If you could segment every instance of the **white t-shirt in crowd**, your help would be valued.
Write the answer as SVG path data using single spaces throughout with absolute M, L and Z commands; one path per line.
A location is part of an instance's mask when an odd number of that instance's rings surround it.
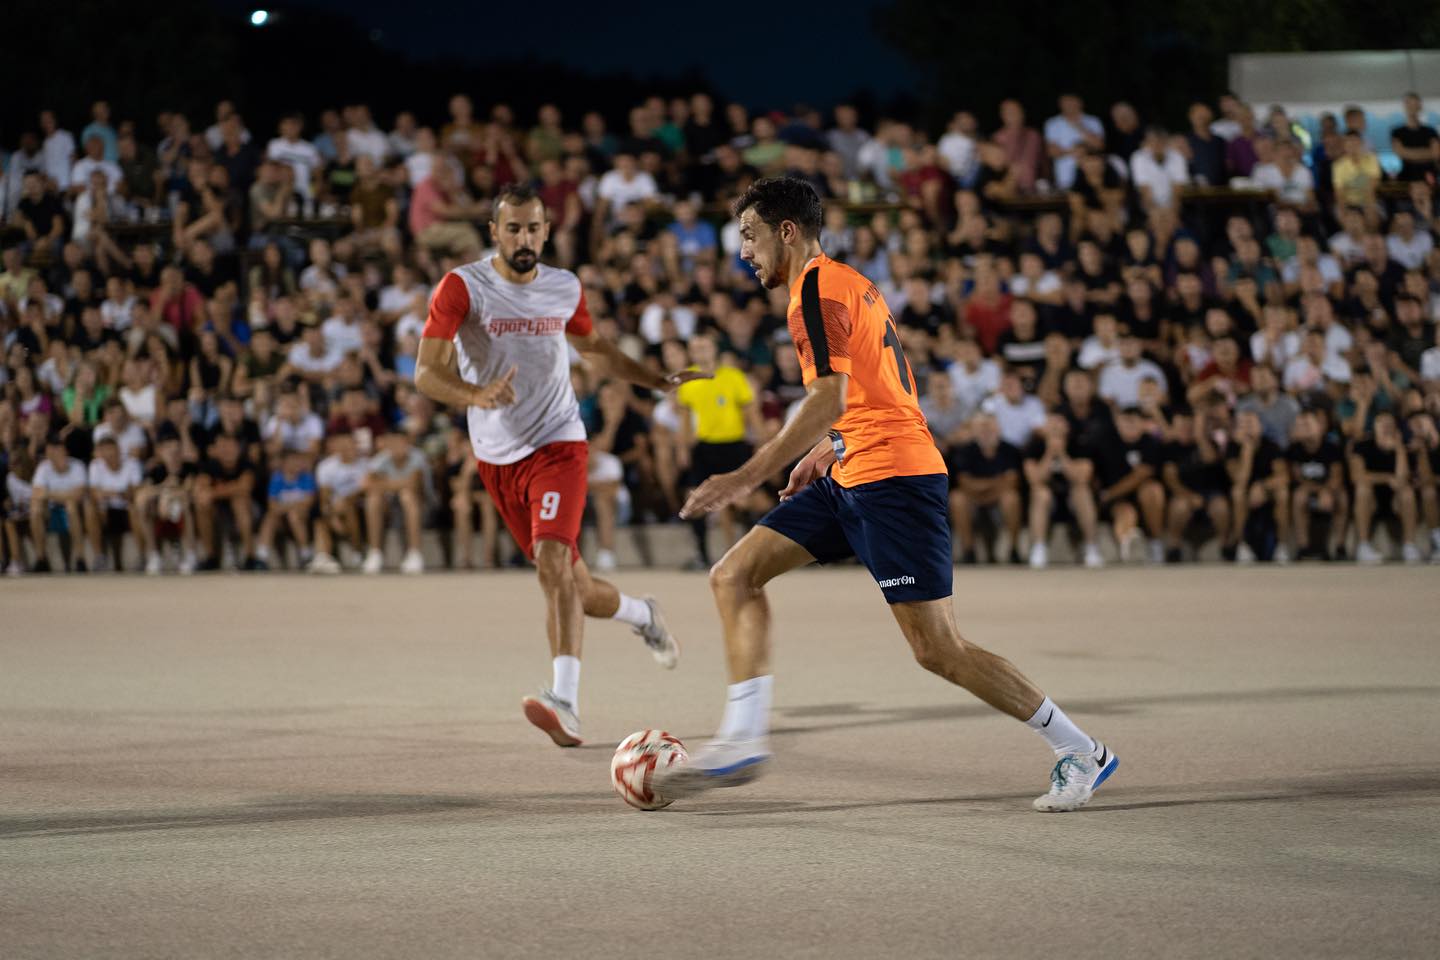
M 108 508 L 123 509 L 129 506 L 128 493 L 143 483 L 143 472 L 140 462 L 132 457 L 123 458 L 118 469 L 112 470 L 102 459 L 98 457 L 90 463 L 88 471 L 88 480 L 91 491 L 104 495 L 103 503 Z
M 32 479 L 32 488 L 42 489 L 49 494 L 65 493 L 85 489 L 87 484 L 87 472 L 84 464 L 71 456 L 67 461 L 67 466 L 63 472 L 57 471 L 47 457 L 37 467 Z
M 76 161 L 71 171 L 70 182 L 72 186 L 88 188 L 91 173 L 97 169 L 105 173 L 108 193 L 114 194 L 123 178 L 123 174 L 118 165 L 105 160 L 93 160 L 87 156 Z
M 1021 449 L 1027 445 L 1036 430 L 1043 426 L 1047 415 L 1044 403 L 1035 396 L 1026 394 L 1018 404 L 1012 404 L 1002 396 L 994 395 L 983 404 L 983 408 L 995 416 L 1003 440 Z
M 133 310 L 137 300 L 134 296 L 130 296 L 120 301 L 107 299 L 102 302 L 100 307 L 103 321 L 107 328 L 120 332 L 126 331 L 131 327 L 133 320 Z
M 612 169 L 604 174 L 600 179 L 598 187 L 598 196 L 609 202 L 612 214 L 617 213 L 630 203 L 652 199 L 658 196 L 659 190 L 652 176 L 646 171 L 637 171 L 632 179 L 627 181 L 619 171 Z
M 1422 353 L 1419 373 L 1423 382 L 1440 382 L 1440 347 L 1433 347 Z
M 372 126 L 368 130 L 350 129 L 347 135 L 348 143 L 353 156 L 369 156 L 378 167 L 383 167 L 389 152 L 390 144 L 385 134 L 377 128 Z
M 960 362 L 951 364 L 947 371 L 952 383 L 954 395 L 965 411 L 967 420 L 979 408 L 986 398 L 999 389 L 1001 378 L 1001 370 L 999 364 L 992 359 L 982 359 L 974 371 L 970 371 Z
M 130 417 L 141 423 L 153 423 L 157 413 L 157 387 L 153 384 L 147 384 L 138 390 L 134 390 L 128 387 L 122 387 L 119 392 L 120 399 Z
M 1272 346 L 1266 340 L 1262 332 L 1257 332 L 1251 335 L 1250 342 L 1251 357 L 1256 364 L 1265 364 L 1278 371 L 1283 370 L 1292 358 L 1299 355 L 1302 341 L 1299 333 L 1294 331 L 1287 332 Z
M 322 325 L 328 352 L 338 352 L 343 355 L 353 352 L 358 352 L 364 347 L 362 328 L 358 322 L 352 323 L 339 316 L 328 318 Z
M 958 180 L 964 180 L 973 173 L 978 162 L 976 144 L 973 138 L 963 133 L 952 131 L 942 136 L 937 144 L 937 151 L 944 159 L 950 174 Z
M 1119 358 L 1118 342 L 1108 347 L 1103 344 L 1097 336 L 1091 335 L 1083 341 L 1077 359 L 1077 365 L 1086 370 L 1094 370 Z
M 1171 149 L 1166 150 L 1162 159 L 1157 160 L 1150 150 L 1142 149 L 1135 152 L 1130 159 L 1130 172 L 1132 182 L 1137 191 L 1142 187 L 1149 187 L 1153 204 L 1166 208 L 1171 204 L 1176 188 L 1189 180 L 1187 164 L 1178 151 Z
M 650 344 L 659 344 L 663 338 L 663 322 L 667 314 L 673 319 L 677 337 L 686 340 L 691 339 L 699 322 L 695 311 L 689 307 L 678 305 L 668 310 L 660 303 L 652 302 L 643 309 L 638 328 L 642 337 Z
M 1434 246 L 1433 238 L 1428 231 L 1416 230 L 1408 242 L 1397 234 L 1390 234 L 1386 239 L 1386 245 L 1390 257 L 1408 270 L 1422 269 Z
M 1303 205 L 1314 188 L 1314 178 L 1312 172 L 1302 164 L 1297 164 L 1288 176 L 1274 163 L 1256 165 L 1252 172 L 1252 179 L 1260 186 L 1275 191 L 1278 199 L 1285 203 L 1296 205 Z
M 1328 382 L 1349 383 L 1352 375 L 1348 362 L 1337 356 L 1327 356 L 1322 365 L 1318 367 L 1310 361 L 1308 357 L 1302 355 L 1291 359 L 1285 367 L 1282 380 L 1284 388 L 1287 392 L 1308 392 L 1324 388 Z
M 270 159 L 285 163 L 293 169 L 295 176 L 295 188 L 305 200 L 312 198 L 311 181 L 313 171 L 322 164 L 322 159 L 317 149 L 310 142 L 300 139 L 292 142 L 278 137 L 271 140 L 267 146 L 266 156 Z
M 1031 279 L 1023 275 L 1017 275 L 1008 281 L 1010 291 L 1014 296 L 1024 298 L 1034 298 L 1045 297 L 1063 290 L 1063 281 L 1056 271 L 1046 271 L 1032 284 Z
M 42 147 L 43 164 L 46 175 L 55 181 L 58 189 L 65 190 L 71 185 L 70 179 L 76 148 L 74 137 L 68 131 L 57 129 L 44 140 Z
M 114 438 L 119 446 L 122 457 L 137 457 L 144 453 L 148 445 L 148 437 L 145 431 L 138 423 L 130 422 L 118 433 L 106 422 L 102 422 L 94 429 L 93 438 L 95 442 L 108 438 Z
M 298 342 L 292 347 L 287 355 L 288 362 L 293 366 L 307 373 L 327 374 L 338 368 L 345 356 L 343 352 L 335 349 L 327 339 L 325 351 L 317 358 L 303 341 Z
M 306 413 L 298 424 L 283 419 L 277 415 L 272 415 L 266 422 L 262 430 L 262 435 L 266 442 L 277 436 L 282 437 L 282 449 L 304 451 L 324 438 L 324 425 L 320 418 L 313 413 Z
M 1152 361 L 1142 358 L 1129 368 L 1120 360 L 1111 361 L 1102 368 L 1099 378 L 1097 391 L 1101 397 L 1121 407 L 1138 405 L 1140 384 L 1147 379 L 1154 379 L 1164 388 L 1166 380 L 1161 368 Z
M 1320 254 L 1315 264 L 1325 284 L 1329 286 L 1343 280 L 1343 273 L 1336 258 L 1328 254 Z M 1298 257 L 1291 257 L 1282 264 L 1281 273 L 1282 281 L 1287 284 L 1298 283 L 1300 274 L 1301 263 Z
M 338 455 L 333 455 L 321 460 L 316 469 L 316 478 L 318 487 L 323 490 L 329 490 L 332 496 L 338 498 L 348 497 L 359 492 L 369 471 L 369 464 L 365 459 L 357 458 L 349 463 L 344 462 Z

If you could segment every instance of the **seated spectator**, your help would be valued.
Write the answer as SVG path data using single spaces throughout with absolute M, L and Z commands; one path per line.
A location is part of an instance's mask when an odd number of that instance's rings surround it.
M 1166 489 L 1168 502 L 1165 544 L 1167 563 L 1181 561 L 1181 539 L 1198 519 L 1207 519 L 1214 532 L 1222 540 L 1222 556 L 1233 560 L 1235 547 L 1231 539 L 1231 481 L 1226 471 L 1223 457 L 1211 434 L 1221 428 L 1207 405 L 1194 413 L 1187 411 L 1177 412 L 1172 421 L 1171 437 L 1162 450 L 1162 478 Z
M 397 508 L 403 523 L 405 551 L 399 570 L 406 574 L 418 574 L 424 571 L 424 560 L 421 551 L 421 531 L 430 471 L 425 455 L 411 443 L 409 435 L 401 430 L 383 435 L 379 451 L 369 461 L 369 469 L 365 484 L 365 517 L 369 546 L 362 568 L 365 574 L 379 574 L 385 566 L 384 544 L 388 518 Z
M 136 508 L 136 492 L 144 478 L 140 462 L 133 457 L 122 455 L 120 446 L 112 435 L 95 441 L 95 456 L 88 468 L 89 497 L 84 504 L 91 548 L 93 571 L 122 570 L 123 542 L 126 532 L 131 533 L 142 548 L 141 523 Z
M 1210 362 L 1199 370 L 1188 391 L 1188 400 L 1193 405 L 1199 403 L 1207 396 L 1220 396 L 1233 406 L 1239 398 L 1251 391 L 1251 377 L 1254 364 L 1242 357 L 1238 341 L 1230 336 L 1220 336 L 1213 340 L 1210 346 L 1211 356 Z
M 275 412 L 263 425 L 262 434 L 267 455 L 277 460 L 283 452 L 292 450 L 302 452 L 313 464 L 318 458 L 325 433 L 323 421 L 315 414 L 306 409 L 300 391 L 288 390 L 281 393 L 276 401 Z
M 1146 130 L 1141 148 L 1128 158 L 1131 182 L 1140 197 L 1142 209 L 1149 211 L 1155 208 L 1174 210 L 1179 208 L 1180 188 L 1189 182 L 1189 174 L 1183 154 L 1171 143 L 1170 135 L 1161 128 L 1152 126 Z
M 1096 315 L 1093 320 L 1093 333 L 1082 341 L 1076 362 L 1079 367 L 1088 371 L 1098 370 L 1120 359 L 1121 330 L 1116 316 L 1109 312 L 1103 312 Z
M 1226 468 L 1232 481 L 1232 518 L 1231 539 L 1236 545 L 1236 563 L 1253 563 L 1258 556 L 1246 534 L 1248 520 L 1267 504 L 1272 507 L 1275 545 L 1272 558 L 1279 565 L 1290 562 L 1289 537 L 1290 515 L 1288 466 L 1285 461 L 1282 448 L 1266 436 L 1258 413 L 1252 409 L 1237 412 L 1235 431 L 1225 451 Z
M 1434 247 L 1434 240 L 1429 230 L 1417 230 L 1414 214 L 1410 210 L 1400 209 L 1392 217 L 1390 233 L 1386 236 L 1386 245 L 1389 257 L 1398 263 L 1406 270 L 1419 270 L 1425 266 Z
M 1287 363 L 1283 375 L 1283 385 L 1286 391 L 1297 394 L 1331 391 L 1350 382 L 1352 374 L 1349 363 L 1339 356 L 1327 352 L 1325 333 L 1312 327 L 1303 335 L 1301 353 Z
M 32 569 L 25 556 L 25 543 L 29 540 L 34 563 L 44 559 L 45 542 L 32 540 L 31 510 L 32 484 L 36 464 L 25 447 L 19 446 L 12 454 L 6 471 L 4 488 L 0 490 L 0 515 L 3 519 L 4 547 L 8 558 L 5 568 L 6 576 L 18 576 Z
M 1371 543 L 1375 520 L 1399 520 L 1403 558 L 1406 563 L 1420 563 L 1421 555 L 1414 541 L 1417 523 L 1415 490 L 1410 481 L 1409 460 L 1394 415 L 1383 411 L 1375 416 L 1372 431 L 1352 445 L 1348 459 L 1351 480 L 1354 490 L 1354 518 L 1357 541 L 1356 562 L 1365 565 L 1381 564 L 1385 558 Z
M 1105 565 L 1097 543 L 1097 512 L 1092 486 L 1094 470 L 1087 450 L 1071 436 L 1068 420 L 1053 412 L 1023 453 L 1023 467 L 1030 494 L 1030 549 L 1029 564 L 1032 569 L 1043 569 L 1049 564 L 1048 544 L 1052 525 L 1057 522 L 1072 522 L 1078 525 L 1084 544 L 1083 562 L 1086 567 L 1094 569 Z
M 82 537 L 85 531 L 84 514 L 88 491 L 87 471 L 83 463 L 69 454 L 60 436 L 52 436 L 45 441 L 44 458 L 35 469 L 31 482 L 30 497 L 30 528 L 36 559 L 33 570 L 38 573 L 49 572 L 48 533 L 55 533 L 60 539 L 65 570 L 69 573 L 78 537 Z M 74 571 L 83 573 L 87 568 L 82 554 L 74 559 Z
M 1377 188 L 1383 176 L 1378 159 L 1366 146 L 1363 137 L 1358 131 L 1350 130 L 1344 136 L 1343 155 L 1336 160 L 1332 167 L 1332 181 L 1339 209 L 1354 208 L 1361 210 L 1369 218 L 1378 219 Z
M 1299 403 L 1290 395 L 1280 391 L 1278 376 L 1271 366 L 1257 365 L 1250 370 L 1252 392 L 1239 400 L 1235 405 L 1236 413 L 1253 412 L 1259 417 L 1266 438 L 1283 449 L 1291 439 L 1293 426 L 1301 411 Z
M 1128 331 L 1120 335 L 1118 342 L 1118 357 L 1101 368 L 1098 386 L 1098 394 L 1115 409 L 1136 406 L 1139 402 L 1140 384 L 1147 380 L 1156 382 L 1163 387 L 1166 382 L 1165 374 L 1159 366 L 1141 355 L 1142 344 L 1138 337 Z
M 1003 527 L 1010 544 L 1009 561 L 1017 565 L 1022 562 L 1019 552 L 1019 537 L 1022 521 L 1020 486 L 1021 456 L 1019 450 L 1002 439 L 998 422 L 993 414 L 980 413 L 971 422 L 974 440 L 956 450 L 951 467 L 950 515 L 961 547 L 961 563 L 976 564 L 974 523 L 977 512 L 989 515 L 997 528 Z M 998 562 L 998 556 L 992 547 L 990 561 Z
M 1007 371 L 1002 377 L 999 392 L 987 400 L 983 406 L 985 411 L 995 416 L 1003 440 L 1018 450 L 1028 445 L 1034 433 L 1043 426 L 1046 416 L 1045 404 L 1037 397 L 1025 392 L 1020 375 L 1013 371 Z
M 1274 162 L 1256 164 L 1251 176 L 1259 187 L 1273 191 L 1278 201 L 1293 209 L 1307 213 L 1315 212 L 1317 206 L 1315 197 L 1313 173 L 1300 160 L 1300 148 L 1293 140 L 1283 139 L 1276 142 Z
M 925 396 L 920 399 L 920 406 L 938 449 L 945 453 L 969 438 L 968 422 L 973 413 L 973 408 L 968 408 L 956 397 L 954 384 L 950 377 L 937 375 L 928 377 Z
M 315 472 L 318 501 L 318 516 L 315 521 L 315 553 L 308 567 L 310 573 L 337 574 L 349 560 L 341 561 L 347 552 L 358 558 L 362 546 L 360 506 L 369 469 L 368 460 L 359 455 L 353 434 L 342 429 L 332 435 L 329 441 L 330 455 L 320 461 Z
M 1411 440 L 1409 449 L 1413 468 L 1412 472 L 1420 509 L 1420 518 L 1430 531 L 1430 563 L 1440 565 L 1440 431 L 1437 427 L 1436 416 L 1428 411 L 1417 411 L 1408 418 Z
M 198 472 L 194 463 L 184 458 L 181 438 L 173 428 L 162 428 L 158 433 L 156 458 L 136 496 L 137 533 L 146 557 L 145 573 L 155 575 L 164 572 L 167 548 L 174 545 L 178 552 L 178 571 L 183 574 L 193 573 L 196 568 L 195 541 L 195 523 L 193 514 L 195 478 Z
M 1291 486 L 1289 494 L 1293 513 L 1292 523 L 1298 559 L 1330 560 L 1332 556 L 1332 540 L 1343 538 L 1349 511 L 1349 497 L 1345 480 L 1344 453 L 1338 444 L 1324 435 L 1319 415 L 1313 411 L 1303 411 L 1296 418 L 1286 456 L 1289 465 Z M 1320 536 L 1312 529 L 1318 520 L 1321 525 Z
M 300 568 L 308 568 L 313 557 L 310 545 L 310 522 L 316 499 L 316 480 L 307 467 L 308 462 L 304 451 L 289 449 L 278 458 L 279 468 L 271 472 L 266 501 L 266 509 L 260 524 L 256 548 L 256 561 L 259 569 L 269 569 L 276 533 L 282 527 L 293 539 L 296 545 Z
M 1113 430 L 1096 451 L 1096 471 L 1099 484 L 1098 503 L 1102 519 L 1109 521 L 1123 561 L 1129 561 L 1135 546 L 1142 537 L 1141 520 L 1149 536 L 1149 559 L 1151 563 L 1162 563 L 1165 557 L 1162 535 L 1165 527 L 1165 491 L 1158 477 L 1162 462 L 1159 442 L 1145 430 L 1145 422 L 1136 408 L 1124 408 L 1116 413 Z

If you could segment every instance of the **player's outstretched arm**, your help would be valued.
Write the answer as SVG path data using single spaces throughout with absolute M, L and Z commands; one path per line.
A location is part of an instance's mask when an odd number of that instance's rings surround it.
M 791 419 L 776 436 L 766 443 L 738 470 L 708 478 L 690 497 L 680 511 L 681 518 L 696 517 L 721 508 L 746 495 L 779 470 L 814 449 L 819 439 L 845 410 L 849 376 L 840 372 L 814 379 L 807 389 L 807 395 Z
M 432 400 L 462 410 L 467 407 L 493 408 L 511 405 L 516 399 L 513 383 L 516 368 L 512 366 L 505 374 L 483 386 L 471 384 L 462 379 L 457 372 L 454 341 L 432 337 L 423 337 L 418 348 L 415 380 L 416 388 Z
M 593 330 L 585 335 L 569 334 L 570 342 L 588 361 L 597 365 L 608 375 L 651 390 L 670 391 L 691 380 L 703 378 L 702 374 L 690 370 L 667 374 L 656 374 L 624 353 L 617 344 L 604 338 Z

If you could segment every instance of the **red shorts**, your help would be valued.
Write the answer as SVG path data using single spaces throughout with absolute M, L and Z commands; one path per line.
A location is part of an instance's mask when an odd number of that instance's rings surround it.
M 499 466 L 477 460 L 479 478 L 516 542 L 529 558 L 534 558 L 534 542 L 541 539 L 558 541 L 571 547 L 572 560 L 579 560 L 578 542 L 587 493 L 588 445 L 584 440 L 549 443 L 518 462 Z

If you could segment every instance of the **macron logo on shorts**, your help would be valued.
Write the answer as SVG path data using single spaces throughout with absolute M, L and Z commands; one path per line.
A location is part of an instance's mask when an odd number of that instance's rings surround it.
M 883 589 L 900 586 L 913 585 L 916 583 L 915 577 L 906 575 L 890 579 L 877 581 L 878 586 Z

